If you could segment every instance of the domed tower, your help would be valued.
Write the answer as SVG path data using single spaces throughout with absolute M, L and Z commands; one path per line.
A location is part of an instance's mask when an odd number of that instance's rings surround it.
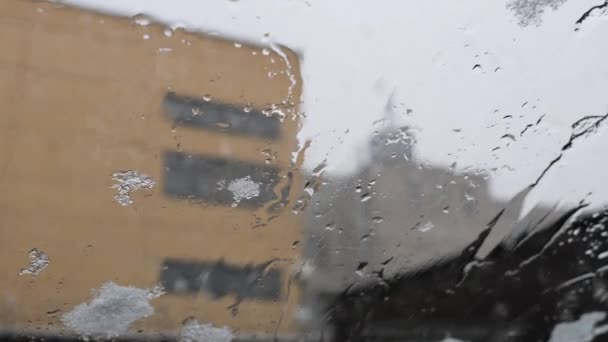
M 387 163 L 391 165 L 400 164 L 404 161 L 409 163 L 413 160 L 416 141 L 411 128 L 408 126 L 396 126 L 390 123 L 390 125 L 375 133 L 369 141 L 369 148 L 371 156 L 370 161 L 374 164 L 383 164 Z
M 414 155 L 414 146 L 416 141 L 411 127 L 399 123 L 398 116 L 394 99 L 394 94 L 391 94 L 385 106 L 383 122 L 384 124 L 380 130 L 374 132 L 369 141 L 369 151 L 371 156 L 370 161 L 372 165 L 385 164 L 393 165 L 411 161 Z

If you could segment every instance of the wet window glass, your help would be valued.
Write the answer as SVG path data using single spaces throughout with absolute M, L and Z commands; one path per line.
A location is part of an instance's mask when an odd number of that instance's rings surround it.
M 604 0 L 391 1 L 303 0 L 130 0 L 4 0 L 0 2 L 0 262 L 0 340 L 12 341 L 317 341 L 321 342 L 408 341 L 450 342 L 513 341 L 588 342 L 608 339 L 608 188 L 601 179 L 608 169 L 608 44 L 608 3 Z

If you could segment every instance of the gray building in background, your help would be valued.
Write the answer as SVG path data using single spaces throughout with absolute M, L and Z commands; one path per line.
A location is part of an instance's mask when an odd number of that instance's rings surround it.
M 504 205 L 490 196 L 486 179 L 480 175 L 456 173 L 453 168 L 436 168 L 420 166 L 414 159 L 414 140 L 407 127 L 391 127 L 375 135 L 370 142 L 372 161 L 352 178 L 337 180 L 330 180 L 315 193 L 308 218 L 308 239 L 305 255 L 313 272 L 309 279 L 309 286 L 321 291 L 333 292 L 356 282 L 367 282 L 375 271 L 383 270 L 385 276 L 424 265 L 438 257 L 457 251 L 472 240 Z
M 304 310 L 314 322 L 312 311 L 322 310 L 324 298 L 335 295 L 350 286 L 364 285 L 378 280 L 378 271 L 385 277 L 414 270 L 458 253 L 475 238 L 502 209 L 506 208 L 494 230 L 481 250 L 487 252 L 496 244 L 507 237 L 549 220 L 556 214 L 556 207 L 535 207 L 525 218 L 520 218 L 523 200 L 529 189 L 524 190 L 509 202 L 497 200 L 490 194 L 488 181 L 481 173 L 456 173 L 454 164 L 451 168 L 423 166 L 416 162 L 414 153 L 415 141 L 407 127 L 388 127 L 370 140 L 372 160 L 356 174 L 346 179 L 326 179 L 313 195 L 307 217 L 307 239 L 304 252 L 305 263 L 300 276 L 304 290 Z

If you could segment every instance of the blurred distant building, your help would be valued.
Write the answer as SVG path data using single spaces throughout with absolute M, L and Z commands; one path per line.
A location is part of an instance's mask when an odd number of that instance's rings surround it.
M 508 207 L 502 216 L 498 235 L 487 240 L 502 239 L 517 227 L 527 229 L 526 223 L 540 223 L 554 208 L 536 207 L 520 222 L 520 216 L 525 191 L 509 203 L 494 198 L 490 193 L 488 181 L 482 173 L 464 173 L 455 171 L 455 164 L 448 168 L 421 165 L 416 159 L 414 137 L 409 127 L 390 124 L 370 139 L 369 145 L 371 161 L 354 175 L 344 179 L 327 178 L 314 194 L 306 225 L 307 239 L 303 257 L 306 262 L 301 276 L 305 290 L 303 303 L 309 319 L 316 317 L 312 312 L 322 309 L 327 297 L 331 297 L 351 286 L 360 286 L 396 275 L 416 270 L 459 252 L 474 239 L 503 208 Z

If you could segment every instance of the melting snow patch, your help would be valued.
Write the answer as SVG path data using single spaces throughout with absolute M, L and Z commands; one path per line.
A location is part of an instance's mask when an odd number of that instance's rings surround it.
M 36 276 L 49 265 L 49 258 L 47 254 L 34 248 L 29 253 L 30 263 L 28 267 L 20 270 L 19 274 L 22 275 L 28 274 Z
M 226 327 L 219 328 L 207 323 L 202 323 L 202 324 L 195 320 L 188 320 L 182 328 L 179 342 L 229 342 L 233 340 L 234 336 L 231 330 Z
M 62 320 L 65 326 L 77 333 L 84 336 L 88 336 L 106 338 L 113 338 L 128 331 L 130 324 L 142 318 L 147 317 L 153 314 L 154 310 L 148 301 L 157 297 L 163 293 L 163 289 L 157 286 L 152 289 L 141 289 L 130 286 L 122 286 L 109 282 L 102 285 L 100 289 L 92 291 L 95 296 L 89 303 L 83 303 L 77 306 L 71 311 L 63 315 Z
M 591 312 L 581 316 L 579 320 L 557 324 L 552 332 L 549 342 L 585 342 L 592 341 L 595 336 L 595 325 L 604 319 L 606 315 L 604 312 Z
M 555 10 L 567 1 L 565 0 L 511 0 L 507 5 L 507 7 L 514 12 L 519 19 L 519 25 L 526 26 L 531 24 L 540 25 L 541 20 L 540 18 L 545 11 L 546 7 Z
M 114 197 L 117 202 L 124 206 L 134 203 L 131 197 L 131 192 L 142 188 L 147 189 L 151 189 L 155 184 L 154 179 L 147 175 L 131 170 L 126 171 L 120 171 L 112 173 L 112 179 L 117 182 L 112 187 L 113 189 L 117 189 L 117 193 Z
M 227 189 L 232 192 L 235 204 L 238 204 L 241 200 L 246 199 L 250 199 L 256 197 L 260 195 L 260 185 L 257 183 L 251 180 L 250 175 L 245 177 L 233 180 L 228 184 Z

